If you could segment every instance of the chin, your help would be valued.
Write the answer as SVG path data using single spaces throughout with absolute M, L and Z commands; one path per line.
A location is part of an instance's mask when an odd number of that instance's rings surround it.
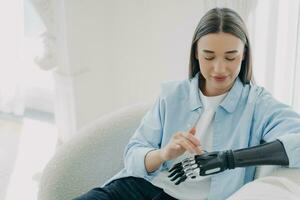
M 233 82 L 229 81 L 227 81 L 223 83 L 214 83 L 214 85 L 217 90 L 226 92 L 233 86 Z

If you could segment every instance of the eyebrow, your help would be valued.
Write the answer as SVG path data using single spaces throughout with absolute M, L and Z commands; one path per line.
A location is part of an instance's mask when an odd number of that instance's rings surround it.
M 236 50 L 229 50 L 231 51 L 226 51 L 225 54 L 230 54 L 239 52 Z M 206 53 L 216 53 L 214 51 L 203 49 L 202 51 Z

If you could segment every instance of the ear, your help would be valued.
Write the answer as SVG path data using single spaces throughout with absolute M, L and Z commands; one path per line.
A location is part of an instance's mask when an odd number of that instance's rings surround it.
M 197 43 L 195 46 L 195 57 L 198 61 L 198 56 Z

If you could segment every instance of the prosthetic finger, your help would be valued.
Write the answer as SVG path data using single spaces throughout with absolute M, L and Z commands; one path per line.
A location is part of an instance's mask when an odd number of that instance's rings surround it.
M 199 168 L 199 167 L 195 161 L 195 157 L 191 157 L 184 159 L 182 162 L 178 163 L 172 167 L 169 171 L 170 172 L 171 172 L 168 177 L 171 178 L 171 181 L 176 181 L 175 184 L 177 185 L 186 180 L 188 177 L 194 179 L 192 178 L 196 178 L 197 174 L 195 171 L 195 169 Z

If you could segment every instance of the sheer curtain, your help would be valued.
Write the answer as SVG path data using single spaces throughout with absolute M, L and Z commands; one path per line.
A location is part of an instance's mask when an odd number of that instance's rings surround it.
M 5 2 L 5 6 L 0 6 L 0 22 L 1 26 L 0 41 L 0 51 L 1 55 L 0 64 L 0 113 L 19 115 L 22 115 L 24 111 L 24 99 L 23 90 L 24 70 L 21 65 L 22 61 L 22 50 L 23 22 L 23 7 L 22 0 L 11 0 Z
M 286 1 L 282 0 L 266 0 L 264 1 L 259 1 L 256 8 L 252 14 L 251 38 L 253 42 L 254 66 L 254 73 L 257 83 L 265 87 L 279 100 L 294 107 L 299 113 L 299 99 L 296 97 L 300 95 L 299 83 L 297 87 L 297 81 L 300 77 L 299 70 L 297 72 L 297 65 L 299 65 L 299 45 L 299 24 L 300 20 L 299 16 L 300 12 L 299 7 L 300 6 L 299 1 L 293 0 Z
M 0 22 L 1 26 L 0 39 L 0 51 L 1 55 L 0 64 L 0 114 L 19 116 L 19 117 L 24 115 L 26 109 L 34 109 L 40 111 L 52 113 L 53 111 L 52 79 L 51 74 L 45 70 L 49 70 L 52 63 L 50 59 L 40 59 L 48 56 L 49 52 L 44 52 L 43 49 L 42 42 L 46 45 L 51 45 L 51 43 L 46 41 L 41 41 L 38 36 L 39 32 L 44 30 L 40 19 L 30 6 L 29 0 L 10 0 L 0 7 Z M 36 64 L 33 60 L 37 57 Z

